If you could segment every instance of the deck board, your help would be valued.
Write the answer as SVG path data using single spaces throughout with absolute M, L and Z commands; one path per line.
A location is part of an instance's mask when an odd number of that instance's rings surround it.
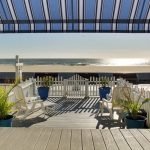
M 103 129 L 105 130 L 101 130 L 105 143 L 108 150 L 118 150 L 118 148 L 114 139 L 110 131 L 111 130 L 109 130 Z
M 91 131 L 87 129 L 88 130 L 82 130 L 82 138 L 83 146 L 83 150 L 94 150 L 93 141 L 91 134 Z
M 128 129 L 122 129 L 120 130 L 124 137 L 128 143 L 132 150 L 143 150 L 143 149 L 134 137 L 130 132 Z
M 44 128 L 40 136 L 41 137 L 39 137 L 34 149 L 39 150 L 45 150 L 47 146 L 47 144 L 51 136 L 52 129 L 50 128 Z
M 45 127 L 41 128 L 35 127 L 31 127 L 33 128 L 0 128 L 0 150 L 51 150 L 105 150 L 131 150 L 129 149 L 136 150 L 149 150 L 150 146 L 150 133 L 149 129 L 110 129 L 112 130 L 106 129 L 61 129 Z
M 91 132 L 93 137 L 94 146 L 95 150 L 106 150 L 106 146 L 103 139 L 101 132 L 98 130 L 93 130 L 92 128 Z
M 144 129 L 139 129 L 139 130 L 150 142 L 150 132 L 148 130 Z
M 28 135 L 25 142 L 23 147 L 25 147 L 25 149 L 29 150 L 33 150 L 37 142 L 39 137 L 40 137 L 40 135 L 42 132 L 43 128 L 34 128 L 30 129 L 32 128 L 28 129 L 31 131 L 29 135 L 28 133 Z
M 53 129 L 51 135 L 50 139 L 47 145 L 46 150 L 51 150 L 49 149 L 58 150 L 59 145 L 60 141 L 61 134 L 62 130 L 60 129 Z
M 81 135 L 81 131 L 79 128 L 78 130 L 76 129 L 74 130 L 72 130 L 71 144 L 71 150 L 82 150 L 82 146 Z
M 0 145 L 2 145 L 6 140 L 7 142 L 7 138 L 9 137 L 9 134 L 10 136 L 13 131 L 11 128 L 0 128 Z
M 4 132 L 7 131 L 6 128 L 1 127 L 0 130 L 0 139 L 2 137 Z
M 70 144 L 71 134 L 71 130 L 65 129 L 61 131 L 63 132 L 62 133 L 60 141 L 59 148 L 58 150 L 70 150 Z
M 134 136 L 136 139 L 140 144 L 143 148 L 145 150 L 149 150 L 150 148 L 150 143 L 140 132 L 136 129 L 130 129 L 130 131 Z
M 0 142 L 1 140 L 0 145 L 1 143 L 0 149 L 6 150 L 11 148 L 12 143 L 13 144 L 15 138 L 16 141 L 17 137 L 16 139 L 17 135 L 17 134 L 16 132 L 16 136 L 13 138 L 15 131 L 14 133 L 15 129 L 14 127 L 11 131 L 10 127 L 8 130 L 4 129 L 5 130 L 3 134 L 5 136 L 1 136 L 1 138 Z M 8 144 L 8 141 L 10 141 L 10 144 Z M 14 150 L 13 148 L 12 150 Z
M 118 149 L 125 150 L 131 150 L 129 146 L 125 140 L 125 139 L 122 135 L 120 131 L 118 129 L 114 129 L 112 130 L 111 131 L 111 132 L 116 142 L 118 147 L 120 148 Z
M 21 150 L 26 149 L 21 145 L 23 145 L 25 137 L 28 135 L 28 132 L 25 131 L 29 131 L 25 128 L 18 128 L 20 129 L 15 129 L 11 134 L 7 140 L 11 142 L 7 145 L 5 145 L 5 148 L 9 150 L 9 149 L 14 150 L 18 149 Z

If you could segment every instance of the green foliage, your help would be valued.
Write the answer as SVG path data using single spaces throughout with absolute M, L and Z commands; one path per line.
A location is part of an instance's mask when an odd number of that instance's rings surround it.
M 9 95 L 12 90 L 18 83 L 18 80 L 16 83 L 11 86 L 8 90 L 3 87 L 0 87 L 0 119 L 5 119 L 9 114 L 10 112 L 11 114 L 12 107 L 16 104 L 14 103 L 9 101 L 8 98 Z
M 53 78 L 50 76 L 45 76 L 47 77 L 43 77 L 42 82 L 43 80 L 42 85 L 43 86 L 47 87 L 52 85 L 53 83 Z
M 138 114 L 138 112 L 140 112 L 141 107 L 146 103 L 150 101 L 150 98 L 144 98 L 142 95 L 142 91 L 136 99 L 135 100 L 133 94 L 131 90 L 128 89 L 130 88 L 124 88 L 128 91 L 125 92 L 123 87 L 122 91 L 123 89 L 123 94 L 124 98 L 123 99 L 119 99 L 115 101 L 117 104 L 117 105 L 121 106 L 124 110 L 126 112 L 133 118 L 136 119 L 136 118 Z
M 109 86 L 108 85 L 109 81 L 108 78 L 104 77 L 103 76 L 100 80 L 100 82 L 102 86 L 103 87 Z

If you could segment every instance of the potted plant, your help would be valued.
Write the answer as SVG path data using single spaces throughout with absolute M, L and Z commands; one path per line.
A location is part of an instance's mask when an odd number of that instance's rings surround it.
M 11 127 L 12 123 L 12 121 L 13 115 L 11 115 L 12 109 L 12 108 L 15 104 L 15 103 L 8 100 L 10 92 L 11 92 L 18 83 L 17 82 L 11 86 L 8 90 L 6 88 L 2 87 L 0 87 L 0 127 Z
M 132 88 L 122 88 L 123 90 L 124 97 L 123 99 L 119 99 L 115 101 L 120 106 L 122 107 L 124 112 L 125 112 L 126 116 L 125 114 L 125 121 L 128 129 L 129 128 L 144 128 L 146 120 L 146 115 L 142 108 L 142 106 L 146 103 L 150 101 L 150 98 L 145 98 L 142 96 L 142 92 L 136 96 L 134 95 L 136 94 L 132 92 L 134 91 L 129 90 Z M 135 98 L 136 97 L 136 100 Z
M 103 98 L 107 99 L 107 94 L 109 94 L 111 89 L 108 85 L 109 81 L 105 76 L 103 79 L 102 77 L 100 81 L 101 87 L 99 87 L 99 94 L 101 101 Z
M 45 77 L 44 76 L 42 83 L 43 84 L 39 87 L 38 88 L 38 93 L 40 97 L 42 100 L 46 100 L 48 97 L 49 89 L 49 85 L 50 87 L 53 83 L 53 80 L 51 76 L 47 77 L 49 76 Z

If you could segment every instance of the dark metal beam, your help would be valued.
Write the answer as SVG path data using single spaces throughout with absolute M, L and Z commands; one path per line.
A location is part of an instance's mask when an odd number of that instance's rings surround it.
M 125 30 L 114 30 L 116 31 L 108 30 L 101 30 L 97 31 L 93 30 L 85 30 L 81 31 L 77 30 L 65 30 L 67 31 L 59 30 L 53 30 L 49 31 L 45 30 L 37 30 L 33 31 L 27 30 L 20 30 L 17 32 L 13 30 L 6 30 L 2 32 L 0 32 L 1 33 L 150 33 L 149 29 L 148 31 L 142 30 L 131 30 L 133 31 Z
M 66 19 L 68 20 L 33 20 L 35 21 L 29 20 L 18 20 L 17 19 L 17 24 L 20 23 L 18 24 L 23 24 L 38 23 L 36 24 L 45 23 L 93 23 L 91 24 L 100 23 L 120 23 L 124 24 L 128 23 L 126 24 L 130 23 L 141 24 L 149 23 L 150 21 L 150 20 L 142 19 L 95 19 L 97 20 L 93 19 L 87 19 L 81 20 L 73 19 L 75 20 L 71 19 Z M 12 20 L 1 20 L 2 24 L 15 24 L 16 22 L 16 21 Z

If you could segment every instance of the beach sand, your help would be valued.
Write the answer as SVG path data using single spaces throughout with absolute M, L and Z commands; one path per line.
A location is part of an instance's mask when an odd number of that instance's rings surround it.
M 52 73 L 54 72 L 59 73 L 63 72 L 63 73 L 67 72 L 86 73 L 150 73 L 150 66 L 89 66 L 73 66 L 55 65 L 24 65 L 23 68 L 23 72 L 43 72 Z M 0 72 L 15 72 L 15 66 L 11 65 L 0 65 Z

